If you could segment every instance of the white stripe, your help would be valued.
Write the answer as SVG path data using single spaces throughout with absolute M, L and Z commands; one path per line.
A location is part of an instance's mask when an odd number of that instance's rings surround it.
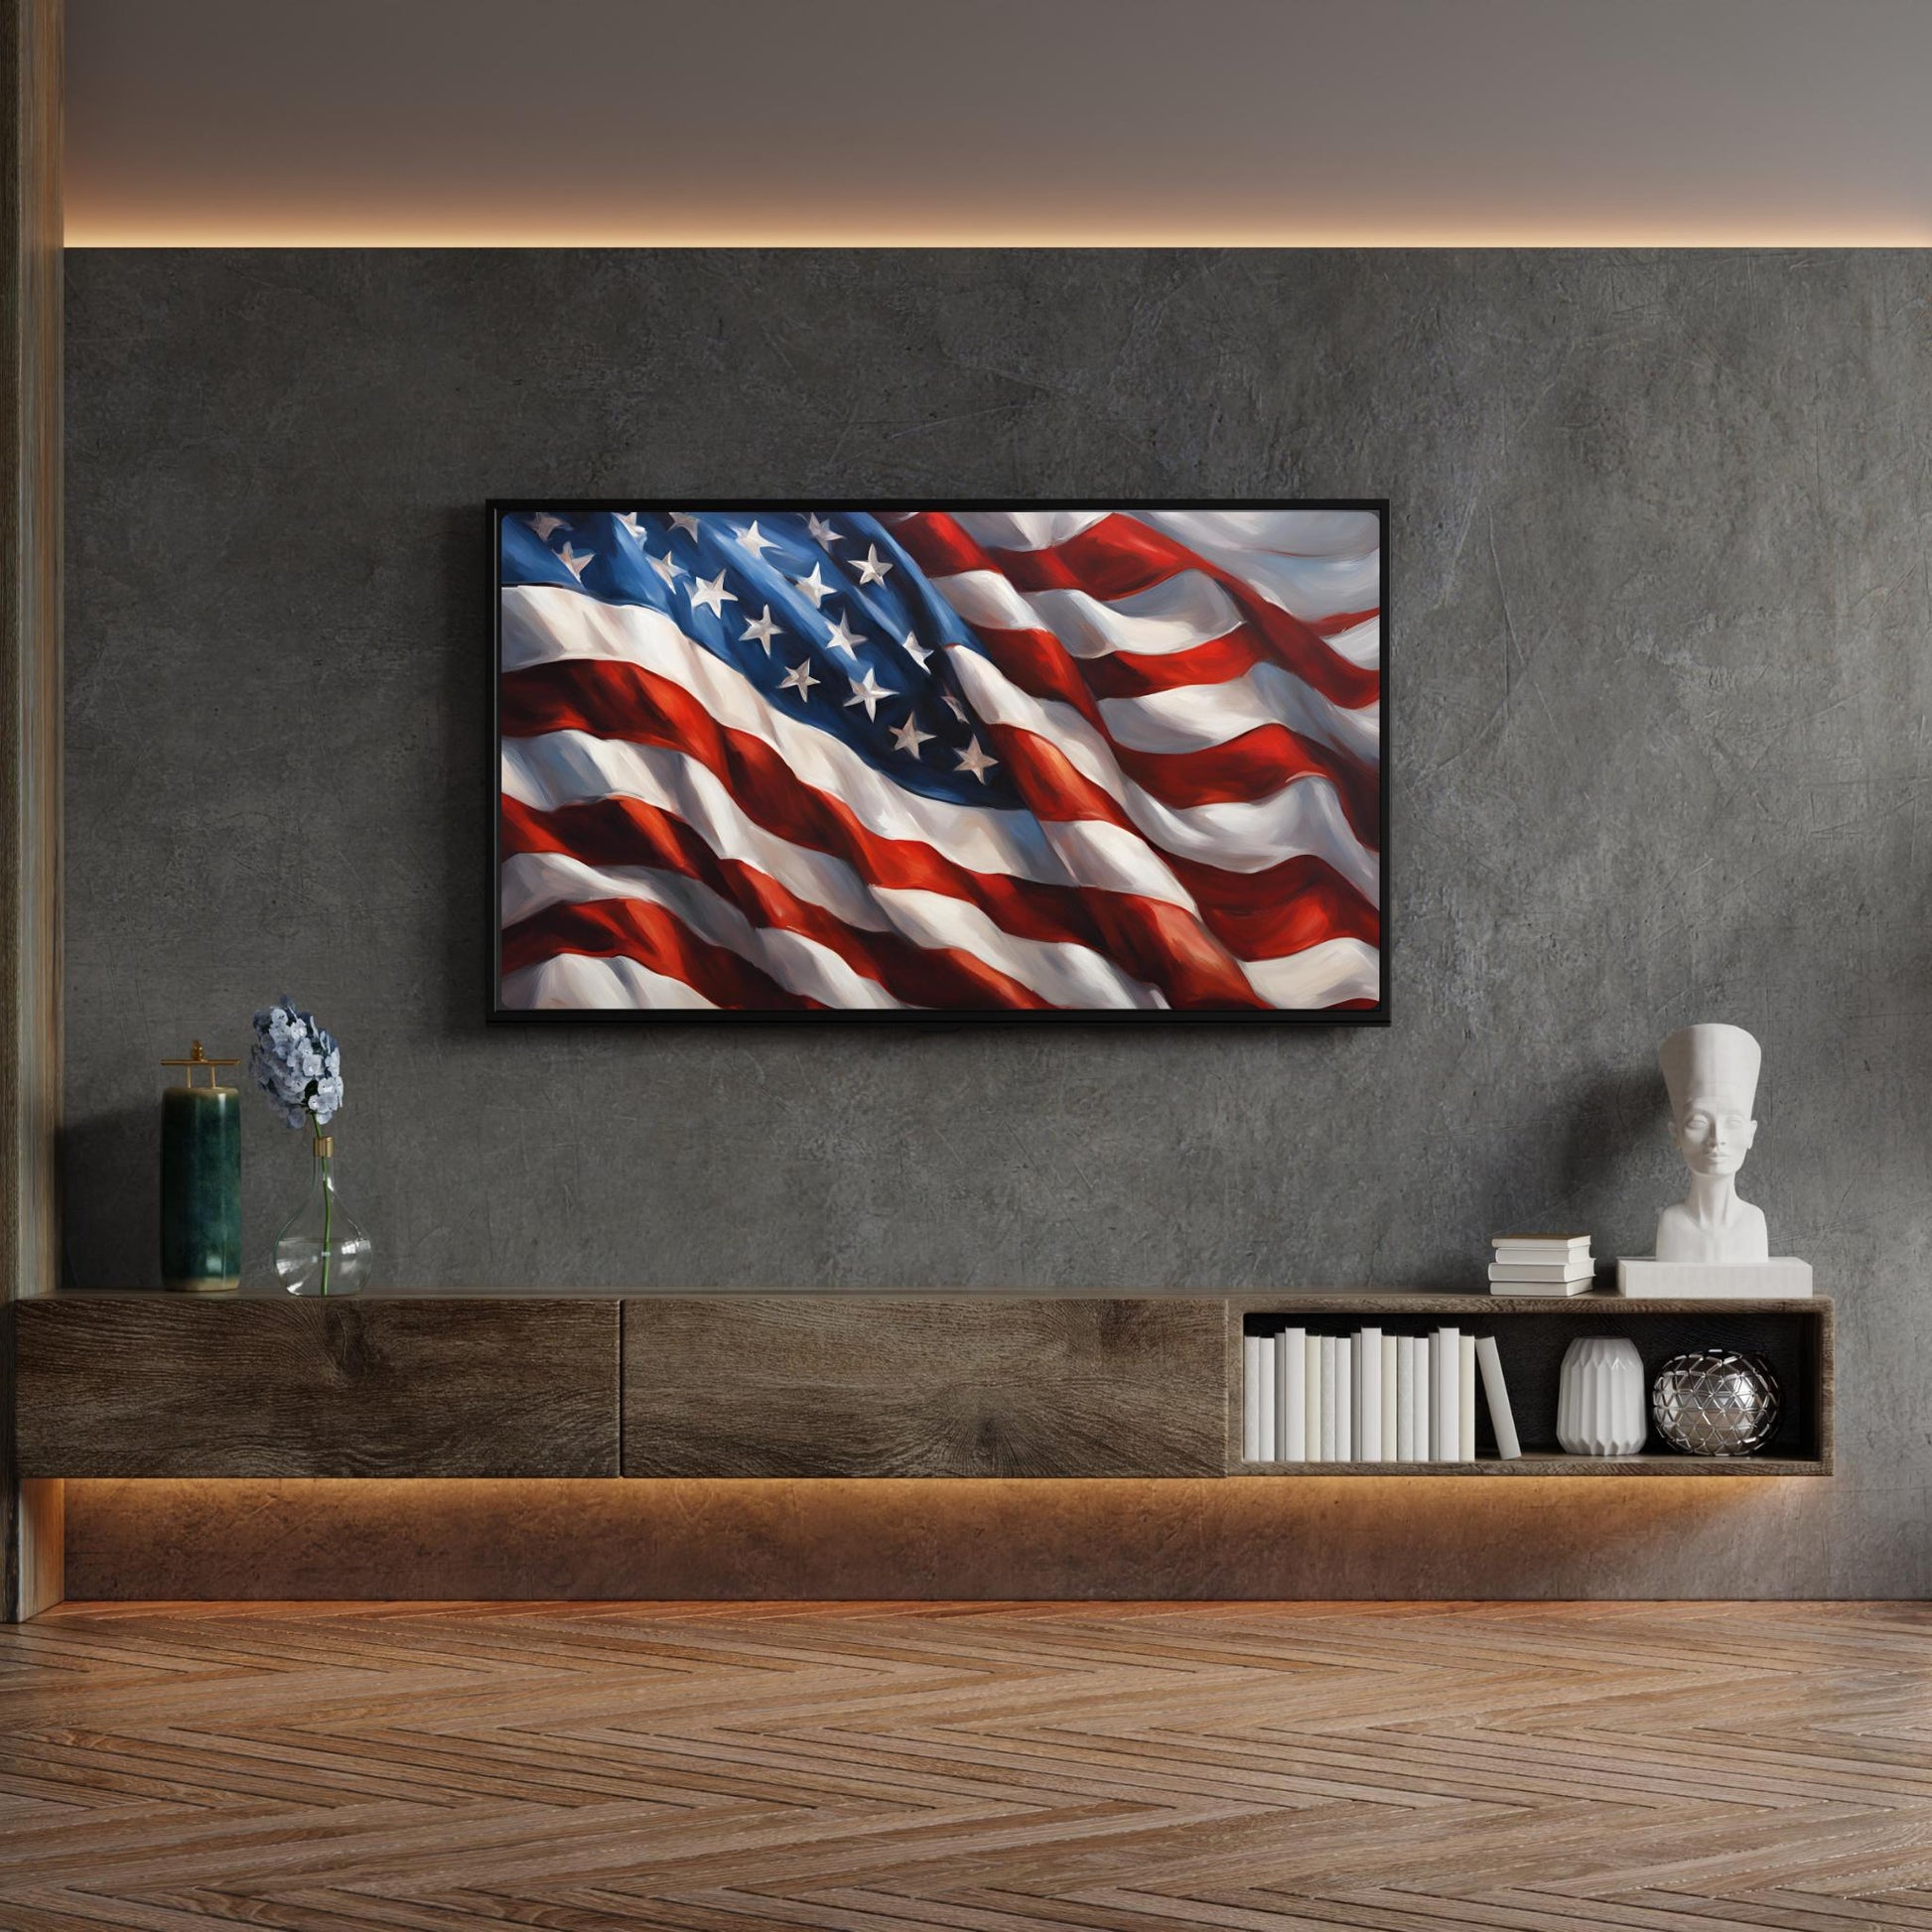
M 1373 558 L 1380 543 L 1380 520 L 1374 511 L 1311 509 L 1194 509 L 1176 507 L 1124 512 L 1204 554 L 1209 549 L 1310 558 Z
M 1143 519 L 1308 622 L 1342 613 L 1376 608 L 1380 601 L 1379 523 L 1372 514 L 1361 512 L 1295 512 L 1309 521 L 1294 528 L 1254 537 L 1226 519 L 1234 513 L 1156 511 L 1139 513 Z
M 1022 593 L 1008 578 L 991 570 L 974 570 L 930 580 L 935 590 L 968 623 L 1003 629 L 1049 629 L 1075 657 L 1092 658 L 1122 652 L 1150 655 L 1173 654 L 1227 635 L 1242 623 L 1241 613 L 1219 584 L 1200 572 L 1183 572 L 1134 596 L 1108 604 L 1083 591 L 1060 589 Z
M 1053 745 L 1076 769 L 1116 800 L 1139 830 L 1164 851 L 1229 871 L 1252 873 L 1303 855 L 1319 856 L 1375 902 L 1379 893 L 1379 857 L 1356 841 L 1331 780 L 1317 774 L 1299 775 L 1277 792 L 1258 800 L 1175 807 L 1162 802 L 1122 772 L 1106 739 L 1067 703 L 1035 699 L 1009 680 L 992 661 L 971 648 L 954 645 L 947 653 L 975 710 L 989 721 L 1033 733 Z
M 1221 683 L 1186 685 L 1130 699 L 1101 699 L 1097 705 L 1109 736 L 1120 746 L 1151 753 L 1175 754 L 1208 749 L 1264 726 L 1281 724 L 1302 737 L 1330 747 L 1372 768 L 1380 762 L 1380 703 L 1352 710 L 1332 705 L 1282 666 L 1266 661 L 1238 677 Z
M 1052 547 L 1065 542 L 1116 512 L 1101 508 L 1087 510 L 951 512 L 953 519 L 978 545 L 1011 550 L 1035 550 Z
M 699 937 L 748 961 L 788 991 L 840 1008 L 899 1008 L 905 1005 L 818 941 L 781 927 L 753 926 L 740 909 L 701 883 L 677 874 L 646 868 L 623 868 L 619 879 L 558 853 L 514 853 L 501 867 L 501 916 L 505 928 L 552 905 L 615 898 L 643 900 L 662 907 Z
M 1008 934 L 980 908 L 940 893 L 910 889 L 881 889 L 871 894 L 842 863 L 805 853 L 766 836 L 776 879 L 781 865 L 798 879 L 797 897 L 834 914 L 858 933 L 896 934 L 917 948 L 958 950 L 980 960 L 1054 1005 L 1065 1007 L 1147 1007 L 1163 1004 L 1161 996 L 1088 947 L 1069 941 L 1043 941 Z M 665 903 L 664 883 L 673 880 L 726 905 L 730 903 L 698 884 L 650 867 L 594 867 L 561 853 L 522 853 L 504 862 L 501 916 L 505 926 L 557 904 L 631 897 Z M 738 928 L 686 919 L 702 935 L 752 958 L 730 935 Z M 813 895 L 828 871 L 842 875 L 834 903 Z M 879 1005 L 881 1000 L 832 1000 L 828 1005 Z M 818 986 L 791 988 L 825 999 Z M 798 868 L 796 860 L 818 858 L 818 867 Z M 761 954 L 755 962 L 770 970 Z
M 624 955 L 607 958 L 565 952 L 506 975 L 501 984 L 501 1005 L 511 1010 L 680 1009 L 715 1010 L 714 1003 L 683 981 L 655 973 Z
M 965 870 L 1005 874 L 1047 884 L 1133 893 L 1197 910 L 1191 897 L 1154 851 L 1121 829 L 1090 820 L 1048 829 L 1031 813 L 957 804 L 904 789 L 876 769 L 840 739 L 778 711 L 739 670 L 692 642 L 662 614 L 643 608 L 608 606 L 585 594 L 559 587 L 518 586 L 502 593 L 502 645 L 506 670 L 569 658 L 622 659 L 665 677 L 689 692 L 718 723 L 769 744 L 799 781 L 838 799 L 877 836 L 920 841 Z M 548 764 L 553 801 L 568 802 L 554 784 L 577 766 L 574 787 L 584 799 L 631 791 L 621 777 L 642 748 L 572 732 L 546 735 Z
M 1329 636 L 1325 640 L 1329 648 L 1361 668 L 1379 669 L 1381 658 L 1381 621 L 1378 615 Z
M 1278 1009 L 1325 1008 L 1350 999 L 1376 999 L 1380 990 L 1378 950 L 1357 938 L 1340 938 L 1320 942 L 1303 951 L 1273 960 L 1249 963 L 1244 969 L 1256 992 Z

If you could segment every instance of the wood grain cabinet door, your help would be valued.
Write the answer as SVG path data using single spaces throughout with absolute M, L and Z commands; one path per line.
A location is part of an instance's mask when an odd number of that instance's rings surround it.
M 618 1364 L 620 1309 L 616 1301 L 207 1301 L 131 1294 L 16 1303 L 19 1463 L 26 1476 L 237 1477 L 383 1476 L 615 1476 L 619 1466 Z
M 625 1301 L 623 1341 L 624 1474 L 632 1476 L 1196 1476 L 1222 1473 L 1225 1420 L 1222 1306 L 1202 1301 L 848 1295 L 640 1299 Z

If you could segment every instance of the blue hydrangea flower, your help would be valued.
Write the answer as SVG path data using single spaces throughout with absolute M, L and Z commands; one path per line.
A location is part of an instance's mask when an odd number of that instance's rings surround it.
M 344 1102 L 340 1049 L 334 1037 L 309 1014 L 298 1011 L 286 995 L 280 1003 L 254 1016 L 256 1039 L 250 1054 L 250 1071 L 259 1087 L 268 1095 L 289 1128 L 310 1124 L 317 1130 L 328 1123 Z

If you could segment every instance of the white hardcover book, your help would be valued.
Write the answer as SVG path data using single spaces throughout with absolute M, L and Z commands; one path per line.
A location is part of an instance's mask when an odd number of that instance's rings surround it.
M 1454 1327 L 1443 1327 L 1434 1332 L 1431 1351 L 1431 1460 L 1448 1463 L 1456 1459 L 1459 1437 L 1457 1402 L 1459 1375 L 1458 1333 Z
M 1306 1329 L 1292 1326 L 1277 1337 L 1276 1459 L 1298 1463 L 1306 1458 Z
M 1418 1335 L 1415 1339 L 1415 1393 L 1414 1459 L 1419 1463 L 1429 1462 L 1432 1453 L 1433 1396 L 1431 1371 L 1432 1349 L 1430 1337 Z
M 1489 1282 L 1547 1282 L 1558 1283 L 1593 1277 L 1594 1263 L 1588 1254 L 1564 1260 L 1545 1263 L 1523 1263 L 1499 1261 L 1491 1264 L 1487 1271 Z
M 1457 1460 L 1471 1463 L 1475 1458 L 1475 1396 L 1476 1366 L 1474 1336 L 1462 1332 L 1458 1342 L 1458 1424 Z
M 1385 1333 L 1382 1338 L 1382 1400 L 1381 1429 L 1382 1460 L 1389 1462 L 1397 1460 L 1397 1336 Z
M 1320 1336 L 1310 1335 L 1306 1339 L 1305 1424 L 1306 1430 L 1305 1460 L 1317 1462 L 1320 1458 L 1321 1363 Z
M 1354 1337 L 1356 1398 L 1354 1407 L 1357 1451 L 1357 1459 L 1370 1462 L 1385 1460 L 1381 1432 L 1382 1408 L 1382 1330 L 1378 1327 L 1365 1327 Z
M 1336 1461 L 1335 1403 L 1336 1337 L 1324 1334 L 1320 1339 L 1320 1391 L 1319 1459 L 1324 1462 Z
M 1590 1242 L 1589 1234 L 1527 1233 L 1492 1236 L 1492 1245 L 1500 1258 L 1542 1259 L 1551 1255 L 1565 1255 L 1588 1249 Z
M 1271 1332 L 1261 1336 L 1259 1409 L 1260 1413 L 1258 1434 L 1262 1449 L 1261 1459 L 1270 1460 L 1274 1458 L 1276 1439 L 1276 1376 L 1277 1336 Z
M 1264 1460 L 1261 1435 L 1260 1396 L 1261 1364 L 1261 1336 L 1253 1332 L 1244 1332 L 1243 1340 L 1243 1458 L 1250 1463 Z
M 1560 1282 L 1488 1282 L 1488 1292 L 1493 1296 L 1573 1298 L 1596 1292 L 1593 1274 Z
M 1335 1337 L 1336 1361 L 1335 1443 L 1335 1459 L 1344 1462 L 1356 1460 L 1353 1432 L 1353 1349 L 1350 1336 Z
M 1415 1337 L 1407 1335 L 1395 1337 L 1396 1351 L 1397 1409 L 1396 1461 L 1403 1462 L 1415 1461 Z
M 1497 1445 L 1499 1459 L 1518 1459 L 1522 1455 L 1496 1342 L 1493 1336 L 1476 1337 L 1475 1350 L 1482 1381 L 1485 1400 Z

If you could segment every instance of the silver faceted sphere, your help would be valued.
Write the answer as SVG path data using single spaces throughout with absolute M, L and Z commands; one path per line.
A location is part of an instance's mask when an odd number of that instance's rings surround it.
M 1717 1457 L 1746 1455 L 1763 1447 L 1775 1430 L 1781 1407 L 1780 1387 L 1768 1366 L 1760 1357 L 1723 1348 L 1709 1348 L 1679 1354 L 1665 1363 L 1652 1384 L 1652 1413 L 1658 1431 L 1671 1445 L 1692 1454 Z

